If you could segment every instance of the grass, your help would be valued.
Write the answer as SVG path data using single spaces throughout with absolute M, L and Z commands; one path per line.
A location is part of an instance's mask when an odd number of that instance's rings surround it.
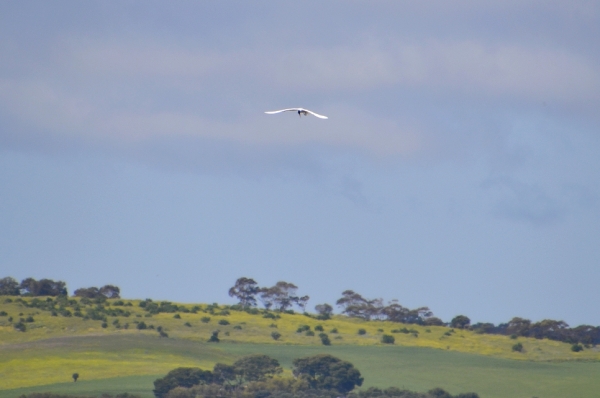
M 230 310 L 230 315 L 206 314 L 206 305 L 196 314 L 179 312 L 179 319 L 172 313 L 162 313 L 149 317 L 132 299 L 131 316 L 107 317 L 108 328 L 101 328 L 102 321 L 87 320 L 77 317 L 51 316 L 48 311 L 28 307 L 21 303 L 0 303 L 0 311 L 6 311 L 8 316 L 0 318 L 0 397 L 15 397 L 27 392 L 46 391 L 95 395 L 102 392 L 115 393 L 127 391 L 150 397 L 154 379 L 179 366 L 196 366 L 209 369 L 217 362 L 232 363 L 236 357 L 259 352 L 275 357 L 289 370 L 293 358 L 325 352 L 347 359 L 358 367 L 365 377 L 365 386 L 395 386 L 421 391 L 440 386 L 454 393 L 476 391 L 483 397 L 588 397 L 600 390 L 600 349 L 588 349 L 578 353 L 571 352 L 569 344 L 552 341 L 518 338 L 525 348 L 522 353 L 512 351 L 515 341 L 506 336 L 485 335 L 459 330 L 452 333 L 446 327 L 424 327 L 386 322 L 369 322 L 343 317 L 322 321 L 302 315 L 282 314 L 276 319 Z M 301 325 L 308 325 L 312 331 L 318 324 L 328 333 L 333 346 L 324 347 L 318 337 L 296 332 Z M 36 321 L 27 324 L 27 332 L 17 332 L 8 320 L 11 315 L 16 320 L 32 315 Z M 381 336 L 405 326 L 419 333 L 394 333 L 395 345 L 381 344 Z M 157 330 L 136 330 L 135 324 L 141 322 L 167 330 L 170 338 L 159 338 Z M 209 335 L 218 328 L 221 344 L 207 343 Z M 274 330 L 282 334 L 277 342 L 270 336 Z M 79 382 L 72 383 L 71 375 L 76 372 L 80 374 Z M 128 323 L 130 329 L 118 328 L 112 323 L 116 321 L 122 326 Z M 218 325 L 220 319 L 227 319 L 230 325 Z M 365 329 L 367 334 L 359 335 L 357 329 Z M 207 316 L 211 318 L 207 324 L 200 320 Z M 329 333 L 335 328 L 339 333 Z

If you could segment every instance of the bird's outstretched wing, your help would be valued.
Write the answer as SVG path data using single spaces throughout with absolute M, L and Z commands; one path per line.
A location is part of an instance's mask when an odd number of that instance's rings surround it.
M 293 111 L 304 110 L 301 108 L 287 108 L 289 109 L 285 109 L 273 111 L 267 111 L 264 113 L 269 114 L 275 114 L 288 111 Z
M 321 115 L 306 109 L 303 109 L 307 112 L 317 117 L 318 118 L 324 119 L 328 119 L 328 117 L 323 115 Z
M 275 114 L 288 111 L 292 111 L 296 112 L 298 111 L 303 112 L 307 112 L 311 114 L 316 117 L 323 119 L 328 119 L 328 117 L 316 113 L 304 108 L 289 108 L 280 110 L 272 111 L 267 111 L 264 113 L 269 114 Z

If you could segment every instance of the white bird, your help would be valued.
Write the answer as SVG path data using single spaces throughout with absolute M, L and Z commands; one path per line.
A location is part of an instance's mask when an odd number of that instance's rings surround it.
M 319 118 L 324 119 L 328 119 L 328 117 L 326 116 L 320 115 L 307 109 L 301 108 L 290 108 L 281 110 L 273 111 L 268 111 L 264 113 L 269 114 L 275 114 L 288 111 L 292 111 L 297 112 L 299 116 L 303 116 L 302 115 L 306 116 L 309 114 L 311 114 Z

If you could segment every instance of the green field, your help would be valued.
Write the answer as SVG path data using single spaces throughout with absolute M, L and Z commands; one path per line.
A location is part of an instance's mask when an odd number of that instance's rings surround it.
M 163 327 L 169 334 L 169 338 L 160 338 L 155 330 L 117 329 L 112 326 L 116 318 L 108 318 L 109 327 L 101 328 L 101 322 L 73 317 L 59 317 L 14 302 L 0 305 L 0 309 L 15 317 L 32 315 L 35 319 L 24 333 L 14 330 L 4 317 L 0 319 L 0 398 L 17 397 L 24 393 L 44 391 L 92 395 L 125 392 L 135 393 L 151 398 L 152 381 L 178 366 L 197 366 L 208 370 L 217 362 L 232 363 L 238 357 L 252 353 L 263 353 L 278 359 L 289 372 L 293 358 L 320 353 L 329 353 L 352 362 L 365 377 L 364 387 L 374 386 L 383 387 L 394 386 L 420 391 L 441 387 L 453 393 L 472 391 L 479 393 L 481 397 L 593 397 L 600 389 L 600 353 L 596 347 L 577 353 L 570 352 L 570 345 L 553 341 L 518 338 L 525 348 L 525 353 L 514 353 L 511 348 L 515 341 L 503 336 L 482 335 L 458 330 L 449 336 L 444 334 L 450 329 L 441 327 L 423 327 L 382 322 L 367 322 L 340 317 L 324 322 L 301 315 L 284 314 L 278 319 L 264 318 L 262 314 L 253 315 L 231 310 L 229 315 L 210 315 L 211 321 L 205 324 L 199 320 L 207 313 L 180 313 L 180 318 L 164 313 L 149 317 L 134 303 L 130 317 L 118 317 L 121 324 L 143 321 L 150 325 Z M 298 326 L 304 324 L 314 327 L 321 324 L 327 333 L 336 328 L 339 333 L 329 333 L 333 345 L 322 346 L 318 337 L 295 333 Z M 395 333 L 396 345 L 387 345 L 380 342 L 382 334 L 405 326 L 419 332 L 415 334 Z M 220 329 L 221 343 L 208 343 L 207 338 L 214 329 Z M 269 336 L 274 329 L 281 333 L 281 340 L 275 341 Z M 70 377 L 75 371 L 81 375 L 75 384 Z M 367 329 L 367 335 L 358 336 L 357 328 Z M 230 325 L 218 325 L 219 319 L 227 319 Z

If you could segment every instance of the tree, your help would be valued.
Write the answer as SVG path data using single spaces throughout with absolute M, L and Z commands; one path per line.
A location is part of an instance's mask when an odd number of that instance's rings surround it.
M 42 279 L 38 281 L 33 278 L 25 278 L 21 283 L 19 287 L 20 291 L 22 295 L 37 296 L 66 296 L 67 294 L 66 283 L 62 281 L 56 281 L 48 279 Z
M 100 293 L 98 288 L 96 287 L 90 287 L 88 288 L 80 288 L 75 290 L 73 294 L 74 297 L 78 297 L 85 298 L 94 299 L 98 297 L 99 297 Z
M 0 279 L 0 295 L 4 295 L 17 296 L 20 294 L 19 289 L 19 284 L 14 278 L 10 277 L 7 277 Z
M 158 398 L 164 398 L 168 392 L 177 387 L 184 387 L 189 388 L 195 385 L 212 383 L 213 379 L 213 375 L 211 371 L 207 371 L 197 368 L 180 367 L 171 371 L 164 377 L 154 381 L 154 395 Z
M 298 287 L 292 283 L 290 283 L 283 281 L 278 281 L 275 286 L 268 288 L 261 288 L 259 297 L 265 308 L 269 309 L 272 307 L 279 311 L 284 311 L 293 306 L 294 305 L 299 305 L 303 310 L 309 300 L 309 296 L 298 297 L 296 294 Z
M 343 313 L 351 317 L 356 317 L 364 319 L 369 320 L 371 315 L 369 314 L 373 311 L 369 311 L 369 301 L 364 298 L 359 294 L 351 290 L 347 290 L 342 293 L 342 297 L 336 301 L 336 304 L 342 308 L 342 313 Z
M 244 277 L 242 277 L 237 279 L 234 286 L 229 289 L 229 296 L 235 297 L 239 300 L 239 304 L 244 308 L 256 306 L 257 302 L 255 297 L 261 290 L 253 279 Z
M 99 289 L 99 293 L 109 299 L 116 299 L 120 298 L 120 288 L 116 286 L 112 285 L 105 285 Z
M 317 355 L 293 360 L 293 368 L 294 375 L 307 381 L 311 388 L 318 389 L 335 390 L 342 394 L 346 394 L 357 386 L 361 386 L 364 380 L 361 376 L 360 372 L 349 362 L 340 359 L 327 354 L 321 354 Z
M 259 381 L 263 381 L 276 375 L 281 373 L 282 369 L 278 361 L 266 355 L 260 354 L 249 355 L 236 361 L 233 365 L 236 373 L 240 377 L 240 382 Z
M 450 325 L 453 328 L 457 328 L 462 329 L 467 328 L 470 324 L 470 319 L 466 316 L 462 315 L 458 315 L 451 320 Z
M 320 304 L 315 306 L 315 309 L 318 315 L 318 319 L 326 320 L 331 318 L 331 316 L 333 312 L 333 308 L 331 305 L 324 303 L 326 304 Z
M 230 385 L 236 380 L 236 370 L 234 366 L 220 363 L 216 363 L 213 369 L 213 382 L 217 383 L 222 385 L 226 383 Z
M 76 381 L 77 383 L 78 377 L 79 379 L 79 374 L 77 373 L 73 373 L 72 377 L 75 383 Z

